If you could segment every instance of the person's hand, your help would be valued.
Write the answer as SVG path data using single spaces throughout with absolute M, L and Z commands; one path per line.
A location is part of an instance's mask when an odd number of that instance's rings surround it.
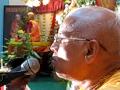
M 30 76 L 25 75 L 20 77 L 19 77 L 13 80 L 12 80 L 10 84 L 13 86 L 18 86 L 18 87 L 27 85 L 30 80 Z

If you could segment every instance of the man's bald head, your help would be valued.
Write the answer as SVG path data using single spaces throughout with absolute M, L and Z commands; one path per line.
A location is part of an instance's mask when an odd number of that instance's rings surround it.
M 35 16 L 33 12 L 28 12 L 27 14 L 29 19 L 34 19 L 34 15 Z
M 85 38 L 92 40 L 90 39 L 94 39 L 96 40 L 105 47 L 108 52 L 112 53 L 119 54 L 120 48 L 120 20 L 118 16 L 112 11 L 105 8 L 99 7 L 83 7 L 85 8 L 80 8 L 69 14 L 68 15 L 64 21 L 64 22 L 61 27 L 59 31 L 59 33 L 66 33 L 67 31 L 67 35 L 70 37 Z

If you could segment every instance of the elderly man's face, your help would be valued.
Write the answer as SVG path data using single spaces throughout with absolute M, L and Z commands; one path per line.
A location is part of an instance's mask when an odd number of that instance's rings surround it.
M 79 75 L 77 74 L 82 71 L 83 68 L 84 70 L 84 67 L 86 64 L 84 61 L 85 56 L 84 58 L 85 43 L 86 43 L 88 42 L 84 39 L 77 38 L 69 36 L 68 37 L 68 33 L 69 33 L 70 36 L 70 33 L 69 32 L 67 32 L 65 27 L 62 27 L 59 31 L 57 35 L 55 35 L 54 41 L 51 47 L 51 49 L 54 53 L 53 54 L 53 64 L 55 67 L 56 71 L 60 77 L 62 76 L 63 78 L 67 78 L 69 74 L 70 77 L 78 77 L 75 75 Z

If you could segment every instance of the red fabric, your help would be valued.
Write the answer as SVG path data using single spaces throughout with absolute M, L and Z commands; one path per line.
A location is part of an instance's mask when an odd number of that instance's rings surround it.
M 17 90 L 30 90 L 28 88 L 24 87 L 20 88 L 22 87 L 18 87 Z M 5 87 L 6 86 L 2 86 L 1 88 L 0 86 L 0 90 L 6 90 Z M 15 90 L 17 89 L 13 87 L 9 87 L 9 90 Z
M 44 6 L 41 2 L 41 5 L 38 7 L 33 7 L 33 12 L 36 13 L 48 13 L 55 12 L 59 10 L 63 10 L 65 7 L 64 1 L 62 0 L 50 0 L 49 4 L 45 5 Z
M 96 4 L 97 6 L 101 6 L 101 0 L 96 0 Z
M 16 32 L 19 27 L 19 22 L 16 20 L 14 20 L 11 25 L 11 33 L 10 31 L 11 37 L 15 38 L 16 36 Z
M 29 33 L 31 32 L 32 24 L 32 22 L 27 22 L 26 27 L 26 32 Z
M 4 86 L 2 86 L 1 88 L 0 86 L 0 90 L 4 90 Z

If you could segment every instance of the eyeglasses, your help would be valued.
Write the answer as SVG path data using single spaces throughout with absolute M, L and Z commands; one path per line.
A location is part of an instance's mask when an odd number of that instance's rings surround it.
M 55 34 L 54 39 L 55 42 L 59 44 L 60 44 L 63 39 L 71 40 L 80 41 L 91 41 L 91 40 L 83 38 L 75 38 L 71 37 L 73 38 L 61 37 L 57 34 Z M 99 45 L 104 51 L 108 51 L 107 50 L 99 41 Z
M 89 39 L 77 38 L 72 38 L 62 37 L 57 34 L 55 34 L 54 39 L 55 41 L 59 43 L 64 39 L 69 40 L 82 41 L 91 41 Z

